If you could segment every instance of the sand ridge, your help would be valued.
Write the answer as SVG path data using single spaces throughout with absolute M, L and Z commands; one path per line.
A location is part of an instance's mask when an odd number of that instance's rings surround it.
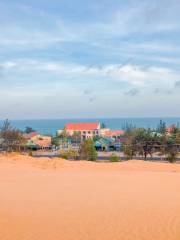
M 180 240 L 180 164 L 174 164 L 138 161 L 136 160 L 119 163 L 95 163 L 84 161 L 80 161 L 74 162 L 61 159 L 34 158 L 27 156 L 22 156 L 16 154 L 0 155 L 0 239 L 7 240 L 37 240 L 41 239 L 46 240 L 100 240 L 149 240 L 153 239 L 168 240 Z
M 39 157 L 37 158 L 26 155 L 22 155 L 17 153 L 8 153 L 6 154 L 0 154 L 0 161 L 1 165 L 6 164 L 11 164 L 9 165 L 14 164 L 14 166 L 21 168 L 25 167 L 26 169 L 27 167 L 40 168 L 46 170 L 55 169 L 53 170 L 67 168 L 79 169 L 82 168 L 93 169 L 93 171 L 100 170 L 107 170 L 112 169 L 118 171 L 122 170 L 125 171 L 147 171 L 164 172 L 162 171 L 169 172 L 180 172 L 180 163 L 171 164 L 171 163 L 159 161 L 152 161 L 134 160 L 124 161 L 117 163 L 106 162 L 100 161 L 96 162 L 86 161 L 80 160 L 82 161 L 75 161 L 65 160 L 61 158 L 55 158 Z

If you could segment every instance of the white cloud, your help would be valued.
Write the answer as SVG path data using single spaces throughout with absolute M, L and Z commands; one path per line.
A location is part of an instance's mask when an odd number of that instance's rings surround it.
M 91 109 L 96 111 L 96 117 L 102 110 L 104 105 L 105 111 L 117 112 L 112 108 L 114 101 L 120 103 L 132 96 L 136 96 L 128 108 L 122 104 L 118 105 L 125 109 L 124 113 L 128 112 L 137 114 L 137 110 L 147 111 L 147 106 L 153 95 L 153 108 L 149 114 L 154 113 L 154 105 L 163 106 L 166 114 L 167 104 L 170 110 L 172 104 L 179 101 L 179 88 L 180 72 L 178 68 L 180 49 L 178 42 L 180 31 L 179 23 L 180 19 L 179 10 L 179 0 L 164 0 L 126 1 L 120 4 L 115 0 L 108 3 L 114 8 L 103 7 L 104 11 L 100 11 L 102 7 L 100 1 L 88 1 L 87 8 L 91 10 L 91 14 L 84 14 L 84 5 L 72 6 L 73 1 L 69 4 L 58 3 L 55 10 L 56 2 L 52 8 L 40 3 L 36 4 L 22 5 L 16 1 L 11 3 L 0 3 L 0 84 L 5 100 L 8 96 L 8 101 L 13 103 L 18 99 L 25 106 L 27 102 L 33 110 L 41 100 L 41 106 L 50 105 L 49 109 L 37 106 L 38 113 L 41 108 L 49 115 L 52 107 L 49 99 L 40 98 L 47 95 L 54 96 L 54 92 L 57 90 L 58 99 L 55 111 L 59 108 L 67 117 L 68 111 L 77 113 L 86 111 L 90 114 L 87 102 L 97 102 Z M 93 7 L 94 2 L 99 6 L 98 11 L 94 12 Z M 84 89 L 92 89 L 96 89 L 88 95 L 88 90 L 83 94 Z M 173 94 L 167 98 L 167 93 L 173 90 Z M 63 101 L 66 101 L 66 109 L 63 109 Z M 132 59 L 123 64 L 126 59 Z M 64 9 L 61 15 L 62 5 Z M 79 105 L 83 107 L 78 110 Z M 60 108 L 57 104 L 62 104 Z M 23 57 L 27 59 L 18 59 Z M 36 101 L 32 102 L 35 97 Z
M 14 74 L 29 73 L 38 74 L 36 73 L 46 72 L 47 76 L 51 76 L 51 74 L 55 74 L 64 77 L 69 77 L 75 79 L 87 81 L 89 79 L 93 80 L 97 78 L 101 80 L 104 79 L 115 82 L 122 82 L 128 84 L 133 87 L 146 88 L 148 87 L 153 88 L 164 88 L 168 89 L 174 86 L 175 82 L 177 82 L 180 78 L 180 72 L 173 70 L 174 69 L 152 66 L 148 67 L 144 67 L 140 65 L 124 64 L 126 65 L 116 64 L 107 65 L 99 66 L 91 66 L 76 64 L 72 64 L 60 62 L 51 62 L 32 60 L 16 60 L 14 61 L 8 61 L 0 64 L 0 65 L 9 76 L 12 70 Z
M 130 64 L 123 66 L 113 65 L 109 68 L 109 66 L 105 67 L 103 70 L 104 73 L 110 76 L 114 79 L 118 81 L 122 81 L 126 82 L 135 86 L 144 87 L 149 86 L 153 87 L 158 86 L 163 87 L 161 88 L 168 87 L 166 88 L 173 86 L 174 82 L 178 79 L 179 79 L 180 73 L 167 68 L 155 67 L 148 67 L 146 68 L 142 66 L 136 65 L 131 65 Z M 107 69 L 110 69 L 110 71 L 107 71 Z

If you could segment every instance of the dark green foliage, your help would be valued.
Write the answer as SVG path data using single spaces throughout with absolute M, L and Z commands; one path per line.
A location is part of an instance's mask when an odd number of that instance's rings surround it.
M 151 157 L 154 150 L 155 146 L 159 140 L 160 136 L 157 135 L 153 133 L 151 129 L 137 128 L 136 129 L 132 129 L 127 131 L 125 134 L 125 139 L 126 139 L 123 145 L 123 151 L 127 159 L 131 159 L 135 156 L 138 155 L 142 156 L 146 159 L 148 153 Z
M 180 129 L 176 127 L 172 128 L 172 133 L 167 133 L 166 130 L 166 124 L 161 120 L 159 125 L 158 126 L 157 131 L 154 131 L 150 129 L 138 128 L 129 130 L 129 129 L 126 131 L 125 136 L 125 141 L 123 145 L 123 151 L 127 159 L 131 159 L 135 156 L 142 156 L 146 159 L 149 154 L 152 158 L 152 154 L 155 152 L 164 157 L 165 156 L 168 161 L 171 162 L 175 162 L 179 152 L 180 146 Z
M 57 148 L 60 144 L 60 138 L 57 136 L 56 136 L 52 138 L 52 145 L 56 146 Z
M 109 157 L 110 162 L 119 162 L 120 160 L 120 159 L 117 155 L 113 154 L 111 154 L 110 159 Z
M 166 123 L 162 120 L 160 120 L 160 122 L 158 126 L 157 127 L 157 132 L 162 134 L 166 134 Z
M 177 158 L 177 152 L 172 152 L 168 153 L 168 155 L 166 157 L 167 160 L 171 163 L 172 163 L 176 162 Z
M 105 123 L 101 123 L 101 129 L 105 129 L 106 127 Z
M 25 128 L 25 133 L 27 134 L 31 133 L 36 131 L 32 128 L 28 126 Z
M 80 158 L 84 160 L 95 161 L 97 158 L 97 154 L 94 144 L 93 140 L 89 139 L 86 140 L 81 144 L 80 149 Z

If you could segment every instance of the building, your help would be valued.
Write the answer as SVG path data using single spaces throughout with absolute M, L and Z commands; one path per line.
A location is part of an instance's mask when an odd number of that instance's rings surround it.
M 170 125 L 170 126 L 166 128 L 166 133 L 169 135 L 171 135 L 174 131 L 176 127 L 176 125 L 172 124 L 174 125 Z
M 40 135 L 36 132 L 29 132 L 31 133 L 27 133 L 23 134 L 24 138 L 27 140 L 31 140 L 35 139 Z
M 123 136 L 125 132 L 122 130 L 115 130 L 105 129 L 101 129 L 101 136 L 103 137 L 107 137 L 117 139 L 119 139 Z
M 52 140 L 50 136 L 47 136 L 41 135 L 36 132 L 31 132 L 33 133 L 24 134 L 25 139 L 27 140 L 26 145 L 28 148 L 35 149 L 50 149 L 52 145 L 51 142 Z
M 40 149 L 50 149 L 52 146 L 51 142 L 52 140 L 50 136 L 41 136 L 36 139 L 32 141 L 34 142 L 37 146 L 39 146 Z
M 110 138 L 106 138 L 102 137 L 103 138 L 99 138 L 96 142 L 95 140 L 95 146 L 96 150 L 104 151 L 108 151 L 109 150 L 109 146 L 112 145 L 113 141 L 114 143 L 114 139 Z
M 108 137 L 103 137 L 99 138 L 96 142 L 95 140 L 95 147 L 97 151 L 120 151 L 122 143 L 120 139 L 115 140 L 114 138 Z
M 100 136 L 100 123 L 98 122 L 94 123 L 67 123 L 65 126 L 65 131 L 71 136 L 75 133 L 79 133 L 81 135 L 81 139 L 83 140 L 87 139 L 91 139 L 95 137 Z

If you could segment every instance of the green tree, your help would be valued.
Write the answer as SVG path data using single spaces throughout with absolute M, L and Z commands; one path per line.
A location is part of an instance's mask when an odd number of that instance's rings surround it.
M 177 146 L 173 143 L 175 142 L 167 142 L 167 144 L 165 150 L 165 155 L 167 160 L 171 163 L 172 163 L 176 162 L 178 155 L 178 151 Z
M 173 135 L 174 133 L 174 139 L 176 144 L 180 144 L 180 129 L 179 128 L 175 128 L 174 131 Z
M 105 129 L 106 127 L 105 123 L 101 123 L 101 129 Z
M 179 139 L 180 141 L 179 136 L 180 136 L 179 133 L 179 129 L 174 129 L 171 135 L 166 137 L 165 150 L 165 155 L 167 160 L 172 163 L 175 162 L 176 162 L 179 152 L 178 145 L 179 147 Z
M 57 148 L 60 144 L 60 138 L 57 136 L 56 136 L 52 138 L 52 145 L 56 146 Z
M 31 133 L 36 131 L 32 128 L 28 126 L 25 128 L 25 133 L 27 134 Z
M 97 154 L 94 144 L 93 140 L 89 139 L 85 140 L 80 146 L 80 158 L 84 160 L 95 161 L 97 158 Z
M 157 127 L 157 132 L 165 135 L 166 133 L 166 123 L 162 120 L 161 119 Z
M 67 139 L 69 136 L 68 131 L 67 133 L 66 129 L 63 129 L 62 131 L 58 136 L 63 139 Z
M 148 153 L 152 158 L 152 154 L 155 148 L 155 146 L 159 140 L 159 136 L 153 133 L 151 129 L 137 128 L 135 129 L 127 130 L 125 134 L 125 141 L 123 145 L 123 151 L 125 155 L 128 159 L 132 159 L 134 155 L 135 156 L 138 155 L 143 156 L 146 160 Z

